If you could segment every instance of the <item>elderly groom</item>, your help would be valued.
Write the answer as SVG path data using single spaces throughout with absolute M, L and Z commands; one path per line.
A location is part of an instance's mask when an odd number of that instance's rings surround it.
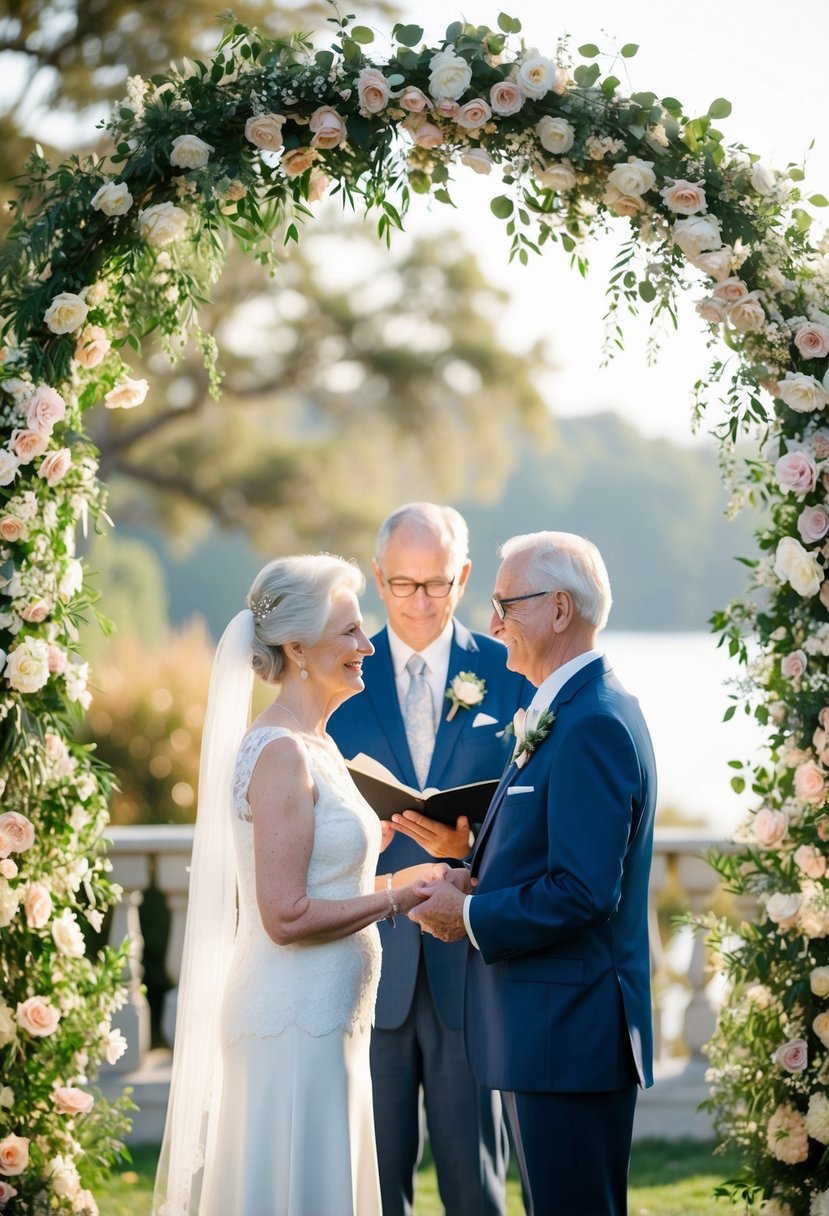
M 469 937 L 465 1003 L 465 1041 L 473 1072 L 482 1084 L 502 1091 L 514 1136 L 531 1216 L 625 1216 L 629 1154 L 637 1086 L 651 1085 L 652 1044 L 647 923 L 647 893 L 655 809 L 656 769 L 650 738 L 637 701 L 622 688 L 596 644 L 596 633 L 606 624 L 611 598 L 605 565 L 593 544 L 569 533 L 542 532 L 513 538 L 504 545 L 493 599 L 492 633 L 506 644 L 508 668 L 524 674 L 537 688 L 523 725 L 519 721 L 513 761 L 503 776 L 477 838 L 471 861 L 472 894 L 464 894 L 462 873 L 438 885 L 410 917 L 443 941 Z

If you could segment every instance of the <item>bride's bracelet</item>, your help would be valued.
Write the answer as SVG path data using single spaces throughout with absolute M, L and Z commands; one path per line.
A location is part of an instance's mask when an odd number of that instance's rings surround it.
M 392 927 L 396 927 L 396 916 L 400 911 L 400 907 L 395 898 L 393 890 L 393 874 L 389 873 L 386 877 L 386 892 L 389 903 L 389 910 L 384 919 L 391 922 Z

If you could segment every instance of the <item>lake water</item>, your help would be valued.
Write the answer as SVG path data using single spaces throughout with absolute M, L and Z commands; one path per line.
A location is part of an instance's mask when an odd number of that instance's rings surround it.
M 727 766 L 730 759 L 758 759 L 764 739 L 760 727 L 740 709 L 728 724 L 721 720 L 730 703 L 727 681 L 744 671 L 717 647 L 714 635 L 691 633 L 630 633 L 606 631 L 599 641 L 624 686 L 638 697 L 651 731 L 659 771 L 659 809 L 676 809 L 685 816 L 701 817 L 714 834 L 729 834 L 752 802 L 752 795 L 736 796 L 729 784 L 734 771 Z

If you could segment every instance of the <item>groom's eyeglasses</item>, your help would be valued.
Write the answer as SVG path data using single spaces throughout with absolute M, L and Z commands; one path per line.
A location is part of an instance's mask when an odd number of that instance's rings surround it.
M 505 620 L 506 614 L 506 606 L 513 603 L 546 595 L 552 593 L 552 589 L 543 591 L 505 598 L 500 598 L 493 595 L 491 598 L 491 603 L 494 611 L 501 621 Z
M 409 598 L 416 594 L 421 587 L 429 598 L 447 598 L 454 584 L 455 579 L 434 579 L 423 582 L 402 578 L 384 579 L 392 594 L 395 598 Z

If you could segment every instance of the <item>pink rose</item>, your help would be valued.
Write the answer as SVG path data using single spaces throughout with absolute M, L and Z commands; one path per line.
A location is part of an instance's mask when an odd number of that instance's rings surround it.
M 66 409 L 63 397 L 54 389 L 46 385 L 41 385 L 26 403 L 27 421 L 30 429 L 45 435 L 50 435 L 55 424 L 65 416 Z
M 332 149 L 344 145 L 347 137 L 346 124 L 340 115 L 330 107 L 324 106 L 314 111 L 310 119 L 310 130 L 314 133 L 311 142 L 311 148 Z
M 801 1038 L 796 1038 L 778 1047 L 774 1054 L 774 1061 L 789 1072 L 801 1072 L 806 1069 L 808 1062 L 807 1042 Z
M 829 431 L 822 429 L 813 433 L 811 437 L 811 445 L 817 460 L 823 460 L 829 457 Z M 775 394 L 777 385 L 775 381 Z
M 802 356 L 809 359 L 824 358 L 829 352 L 829 329 L 821 324 L 809 323 L 799 327 L 794 336 L 794 344 Z
M 788 679 L 799 679 L 805 672 L 808 662 L 806 654 L 802 650 L 798 650 L 784 656 L 781 661 L 781 674 Z
M 823 770 L 813 761 L 809 761 L 798 766 L 795 772 L 795 794 L 799 799 L 812 805 L 818 805 L 824 803 L 826 790 Z
M 829 612 L 829 580 L 824 580 L 819 589 L 818 596 L 819 601 L 824 608 Z
M 306 147 L 300 147 L 285 153 L 280 162 L 282 170 L 287 178 L 292 178 L 300 176 L 308 170 L 317 158 L 318 154 L 314 148 Z
M 638 195 L 622 194 L 615 185 L 607 184 L 603 202 L 616 214 L 631 218 L 647 209 L 647 205 L 642 197 Z
M 823 841 L 829 841 L 829 816 L 823 815 L 816 820 L 816 827 L 819 838 Z
M 5 1208 L 9 1201 L 17 1195 L 17 1189 L 10 1184 L 4 1181 L 0 1181 L 0 1208 Z
M 317 168 L 312 168 L 309 180 L 308 202 L 314 202 L 319 201 L 326 193 L 330 185 L 330 179 L 323 171 Z
M 24 900 L 24 909 L 28 928 L 39 929 L 45 926 L 51 916 L 53 904 L 48 888 L 42 882 L 32 882 L 27 888 Z
M 829 509 L 825 506 L 806 507 L 799 516 L 797 522 L 798 530 L 804 543 L 814 543 L 823 539 L 829 531 Z
M 460 110 L 460 106 L 458 102 L 448 98 L 444 98 L 437 102 L 435 109 L 435 113 L 441 117 L 449 119 L 454 119 Z
M 21 853 L 29 849 L 34 842 L 35 832 L 32 823 L 25 817 L 17 812 L 9 811 L 0 814 L 0 833 L 4 836 L 6 843 L 3 855 L 7 856 L 9 852 Z
M 245 132 L 245 138 L 255 146 L 261 149 L 272 151 L 279 151 L 283 146 L 282 127 L 287 120 L 284 116 L 272 114 L 253 115 L 246 121 Z
M 720 281 L 713 290 L 713 294 L 718 298 L 729 304 L 734 303 L 744 298 L 749 294 L 748 289 L 744 282 L 736 276 L 731 276 Z
M 11 1134 L 0 1141 L 0 1173 L 9 1176 L 15 1176 L 21 1174 L 28 1167 L 29 1153 L 29 1139 Z
M 61 448 L 51 453 L 44 459 L 39 468 L 38 475 L 46 481 L 49 486 L 53 486 L 59 483 L 65 476 L 72 463 L 71 454 L 69 448 Z
M 467 130 L 475 130 L 479 128 L 491 118 L 491 111 L 489 106 L 482 98 L 476 98 L 461 106 L 455 118 L 457 124 Z
M 13 449 L 20 463 L 26 464 L 44 453 L 48 447 L 49 436 L 39 431 L 28 429 L 17 429 L 12 432 L 11 440 Z
M 28 530 L 27 526 L 23 521 L 12 515 L 0 517 L 0 539 L 9 543 L 14 543 L 20 540 L 25 540 L 28 536 Z
M 769 808 L 762 808 L 755 816 L 753 824 L 753 834 L 758 843 L 765 848 L 772 848 L 779 844 L 786 836 L 788 828 L 788 819 L 784 812 L 773 810 Z
M 818 715 L 818 719 L 823 729 L 829 733 L 829 706 L 826 706 L 821 709 Z
M 42 622 L 51 613 L 51 606 L 44 598 L 40 598 L 17 609 L 19 617 L 28 622 L 36 624 Z
M 53 1093 L 53 1099 L 57 1108 L 60 1113 L 72 1116 L 85 1114 L 89 1112 L 94 1104 L 94 1099 L 93 1095 L 79 1088 L 70 1086 L 55 1086 Z
M 373 114 L 378 113 L 384 109 L 388 103 L 391 90 L 388 82 L 380 70 L 373 68 L 364 68 L 356 80 L 360 109 L 367 114 Z
M 143 403 L 149 390 L 149 384 L 146 379 L 134 380 L 127 377 L 111 390 L 105 394 L 104 401 L 106 409 L 130 409 L 135 408 Z
M 428 149 L 436 148 L 443 143 L 443 134 L 439 127 L 432 123 L 422 115 L 411 115 L 403 122 L 403 127 L 410 135 L 416 146 Z
M 68 657 L 65 651 L 60 647 L 53 643 L 48 643 L 48 663 L 50 674 L 61 674 L 66 671 L 68 664 Z
M 812 739 L 812 744 L 821 762 L 825 765 L 829 762 L 829 735 L 823 728 L 819 727 L 815 730 Z
M 10 879 L 16 877 L 18 873 L 18 868 L 15 862 L 9 858 L 3 858 L 0 862 L 0 875 L 6 879 Z
M 518 112 L 524 104 L 524 97 L 514 82 L 505 80 L 493 85 L 490 91 L 490 105 L 493 113 L 500 116 L 508 116 Z
M 775 474 L 780 488 L 785 491 L 790 491 L 801 497 L 815 489 L 817 477 L 817 470 L 814 462 L 806 452 L 794 450 L 785 454 L 778 459 L 775 466 Z
M 397 102 L 400 107 L 410 113 L 419 113 L 427 109 L 433 108 L 430 100 L 423 91 L 415 86 L 408 86 L 401 93 L 397 99 Z
M 17 1005 L 17 1020 L 20 1027 L 34 1037 L 46 1037 L 54 1033 L 60 1020 L 60 1012 L 52 1006 L 47 998 L 36 995 Z
M 806 876 L 814 880 L 820 879 L 825 875 L 827 867 L 826 859 L 814 846 L 802 845 L 795 852 L 794 857 L 795 863 Z
M 695 307 L 698 314 L 701 318 L 710 324 L 717 324 L 722 322 L 725 317 L 725 308 L 721 301 L 712 296 L 697 302 Z
M 75 355 L 75 360 L 81 366 L 87 369 L 92 369 L 100 365 L 110 348 L 111 344 L 103 328 L 97 325 L 89 325 L 81 333 L 76 344 Z
M 703 183 L 692 183 L 683 179 L 675 181 L 673 185 L 663 187 L 660 192 L 668 208 L 673 212 L 687 215 L 691 215 L 706 209 L 706 198 Z

